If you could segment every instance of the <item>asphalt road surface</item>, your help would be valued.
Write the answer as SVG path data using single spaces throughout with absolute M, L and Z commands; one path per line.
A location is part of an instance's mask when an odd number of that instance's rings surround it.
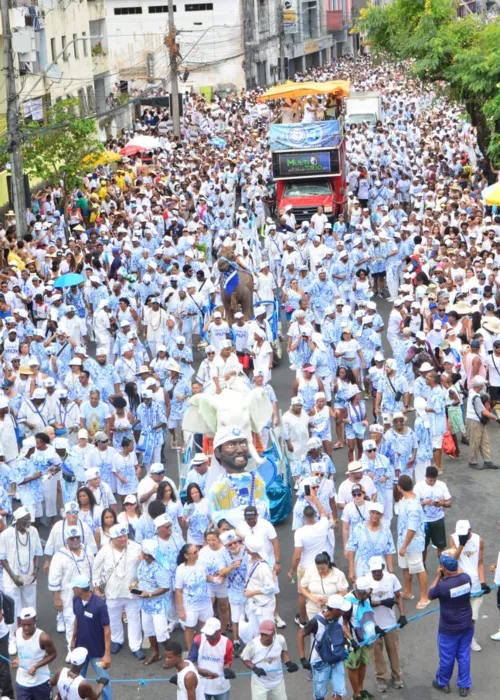
M 488 570 L 491 564 L 496 563 L 500 542 L 500 536 L 497 524 L 500 516 L 499 497 L 500 472 L 470 470 L 467 466 L 467 449 L 464 445 L 462 460 L 443 459 L 444 479 L 452 493 L 453 507 L 447 511 L 447 534 L 451 534 L 456 519 L 469 518 L 473 529 L 485 539 L 485 566 L 488 582 L 493 582 L 493 574 Z M 441 697 L 441 693 L 431 687 L 437 664 L 437 635 L 438 613 L 433 613 L 409 625 L 400 632 L 400 641 L 404 689 L 377 695 L 373 665 L 368 668 L 366 689 L 378 697 L 385 695 L 392 700 L 398 697 L 407 700 L 426 700 Z M 494 591 L 483 600 L 475 636 L 482 647 L 482 652 L 472 652 L 472 672 L 473 684 L 471 696 L 479 700 L 491 700 L 500 695 L 499 644 L 488 637 L 500 628 L 500 614 L 496 606 L 496 595 Z M 113 694 L 123 700 L 151 700 L 176 697 L 176 688 L 168 683 L 146 682 L 150 679 L 167 678 L 170 674 L 157 663 L 145 668 L 125 646 L 120 653 L 112 657 L 111 679 L 125 679 L 130 682 L 113 684 Z M 279 598 L 280 614 L 287 623 L 287 629 L 280 631 L 285 635 L 292 660 L 299 662 L 296 637 L 298 628 L 294 623 L 297 596 L 296 585 L 288 582 L 286 574 L 290 567 L 293 548 L 293 537 L 290 518 L 277 526 L 281 549 L 282 572 L 280 576 L 281 593 Z M 64 663 L 66 652 L 64 635 L 56 633 L 55 616 L 51 594 L 47 589 L 47 576 L 40 574 L 38 586 L 38 613 L 39 627 L 54 637 L 59 657 L 52 666 L 52 672 Z M 272 384 L 283 412 L 288 410 L 294 377 L 284 356 L 279 367 L 273 371 Z M 302 670 L 292 675 L 284 672 L 289 700 L 313 698 L 312 683 L 306 680 L 307 672 Z M 251 697 L 249 676 L 241 676 L 232 682 L 232 697 L 245 700 Z M 347 453 L 344 449 L 334 453 L 334 461 L 337 472 L 337 485 L 346 477 Z M 493 458 L 500 463 L 500 427 L 494 424 L 489 427 Z M 429 581 L 434 579 L 437 564 L 436 551 L 430 550 L 428 558 Z M 177 461 L 174 452 L 169 450 L 168 472 L 173 478 L 177 478 Z M 337 536 L 337 564 L 347 575 L 347 567 L 341 551 L 341 537 Z M 415 601 L 405 601 L 407 617 L 416 614 Z M 241 660 L 235 660 L 233 667 L 236 673 L 247 671 Z M 456 672 L 451 684 L 452 696 L 458 696 Z M 184 645 L 183 633 L 177 630 L 172 637 Z M 389 304 L 382 302 L 383 315 L 387 320 Z M 401 571 L 396 566 L 395 572 L 402 581 Z M 348 698 L 353 695 L 347 682 Z M 393 535 L 397 518 L 393 518 Z M 48 534 L 42 530 L 41 535 L 45 538 Z

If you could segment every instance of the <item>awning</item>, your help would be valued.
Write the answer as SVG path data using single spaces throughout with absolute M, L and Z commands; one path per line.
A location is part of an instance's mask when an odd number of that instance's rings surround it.
M 350 85 L 349 81 L 337 80 L 336 81 L 316 82 L 311 81 L 299 83 L 292 82 L 272 87 L 258 98 L 258 102 L 276 99 L 304 97 L 308 95 L 329 94 L 333 94 L 339 97 L 347 97 L 350 92 Z

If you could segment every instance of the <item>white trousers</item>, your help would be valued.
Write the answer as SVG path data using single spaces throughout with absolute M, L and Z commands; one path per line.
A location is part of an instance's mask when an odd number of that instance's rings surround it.
M 46 517 L 53 517 L 58 515 L 57 508 L 57 489 L 58 477 L 55 476 L 44 482 L 42 482 L 41 487 L 44 499 L 44 508 Z
M 110 599 L 106 598 L 106 602 L 110 619 L 111 637 L 112 642 L 124 644 L 124 633 L 122 617 L 123 612 L 126 613 L 128 624 L 128 638 L 130 650 L 133 652 L 138 651 L 142 645 L 142 631 L 140 615 L 140 600 L 124 598 Z
M 21 610 L 26 607 L 34 607 L 36 610 L 37 592 L 37 583 L 26 585 L 21 587 L 17 587 L 13 590 L 7 593 L 14 599 L 15 607 L 15 622 L 11 625 L 9 625 L 9 641 L 15 641 L 15 634 L 17 627 L 17 620 L 20 616 Z
M 384 499 L 383 503 L 384 507 L 383 521 L 389 525 L 391 521 L 393 516 L 393 502 L 394 498 L 392 489 L 386 489 L 384 493 Z
M 386 274 L 386 280 L 388 289 L 390 294 L 390 298 L 393 299 L 397 297 L 398 293 L 399 284 L 398 277 L 398 272 L 397 268 L 388 268 Z
M 269 689 L 265 688 L 259 683 L 258 678 L 252 675 L 251 682 L 251 696 L 252 700 L 287 700 L 287 694 L 284 679 L 282 678 L 280 682 L 276 687 Z
M 239 635 L 242 641 L 246 644 L 259 635 L 259 629 L 261 622 L 270 620 L 274 621 L 275 598 L 273 597 L 272 602 L 256 609 L 253 608 L 249 609 L 248 603 L 246 606 L 246 615 L 248 619 L 248 622 L 240 621 L 239 628 Z
M 422 460 L 417 458 L 415 462 L 415 467 L 414 471 L 415 477 L 415 482 L 422 481 L 425 477 L 425 473 L 428 466 L 430 466 L 430 460 Z
M 65 628 L 65 633 L 68 649 L 69 652 L 72 638 L 75 616 L 73 612 L 73 608 L 72 603 L 66 606 L 63 602 L 63 610 L 61 614 L 64 622 Z

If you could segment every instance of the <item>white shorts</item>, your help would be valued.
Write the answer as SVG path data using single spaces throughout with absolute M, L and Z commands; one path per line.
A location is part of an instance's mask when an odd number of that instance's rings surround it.
M 245 603 L 238 604 L 234 603 L 230 603 L 231 617 L 231 622 L 234 624 L 239 624 L 240 620 L 244 615 L 245 607 Z
M 168 429 L 174 429 L 181 428 L 182 424 L 182 418 L 179 419 L 171 418 L 169 416 L 167 424 Z
M 206 622 L 209 618 L 213 616 L 213 608 L 211 604 L 207 604 L 205 607 L 199 610 L 185 610 L 186 618 L 184 621 L 180 621 L 183 629 L 187 628 L 195 628 L 198 622 Z
M 443 435 L 438 435 L 440 436 L 432 436 L 432 447 L 435 451 L 436 450 L 442 449 Z
M 214 584 L 208 583 L 208 590 L 210 598 L 224 599 L 228 597 L 228 587 L 227 583 L 219 584 Z
M 425 571 L 423 560 L 423 556 L 422 552 L 414 552 L 410 553 L 408 551 L 404 557 L 398 556 L 398 564 L 401 569 L 408 569 L 410 574 L 416 574 L 421 573 Z
M 168 624 L 167 616 L 163 612 L 161 613 L 152 614 L 148 613 L 143 610 L 141 613 L 142 626 L 144 635 L 148 637 L 156 637 L 157 641 L 160 643 L 164 642 L 169 639 Z

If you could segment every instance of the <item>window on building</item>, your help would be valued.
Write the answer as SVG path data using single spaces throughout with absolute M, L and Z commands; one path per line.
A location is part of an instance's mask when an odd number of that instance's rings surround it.
M 185 12 L 209 11 L 213 10 L 213 3 L 196 3 L 194 4 L 187 4 L 184 6 Z
M 52 62 L 56 62 L 57 53 L 56 44 L 56 40 L 55 38 L 51 38 L 51 58 Z
M 61 42 L 63 53 L 63 59 L 64 61 L 68 61 L 68 56 L 66 51 L 66 47 L 67 43 L 66 36 L 63 35 L 61 38 Z
M 78 43 L 77 38 L 78 40 L 78 36 L 77 34 L 73 34 L 73 44 L 74 58 L 77 59 L 79 58 L 79 50 Z
M 89 112 L 92 113 L 92 114 L 96 112 L 96 104 L 94 88 L 91 84 L 90 86 L 87 87 L 87 103 Z
M 83 54 L 85 56 L 89 55 L 88 54 L 88 44 L 87 40 L 84 40 L 83 42 L 82 40 Z M 82 38 L 84 38 L 88 35 L 87 34 L 86 32 L 82 32 Z
M 168 5 L 160 5 L 156 6 L 149 6 L 147 11 L 151 14 L 160 13 L 168 13 Z M 173 10 L 175 13 L 176 9 L 176 6 L 173 6 Z
M 120 8 L 114 8 L 114 15 L 138 15 L 142 14 L 142 7 L 124 7 Z
M 258 10 L 259 32 L 269 32 L 270 24 L 269 11 L 268 0 L 258 0 Z

